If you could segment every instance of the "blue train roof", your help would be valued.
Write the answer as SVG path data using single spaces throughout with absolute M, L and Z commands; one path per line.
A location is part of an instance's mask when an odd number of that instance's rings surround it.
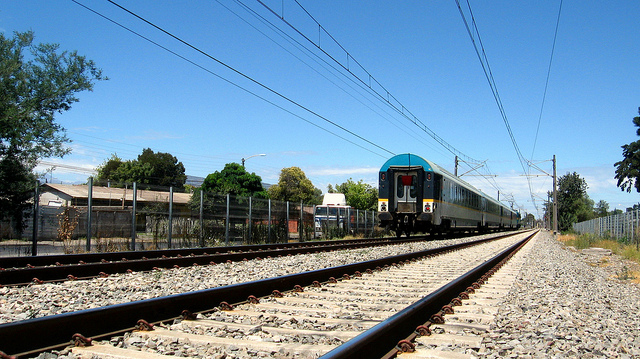
M 379 172 L 386 172 L 390 167 L 395 166 L 422 166 L 425 171 L 433 171 L 432 164 L 428 161 L 421 157 L 413 154 L 406 153 L 397 155 L 391 158 L 385 162 Z

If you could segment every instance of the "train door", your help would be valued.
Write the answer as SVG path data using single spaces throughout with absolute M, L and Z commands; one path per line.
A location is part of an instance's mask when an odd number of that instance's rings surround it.
M 410 171 L 406 172 L 394 172 L 395 194 L 395 208 L 398 213 L 415 213 L 418 194 L 416 188 L 418 181 L 417 171 Z
M 441 221 L 440 219 L 442 214 L 443 202 L 443 192 L 442 185 L 443 179 L 441 175 L 434 173 L 433 190 L 433 197 L 432 195 L 433 201 L 433 225 L 440 225 Z

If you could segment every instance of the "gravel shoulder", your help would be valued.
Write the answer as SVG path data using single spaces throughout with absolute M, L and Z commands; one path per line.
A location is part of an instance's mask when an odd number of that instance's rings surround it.
M 541 232 L 534 241 L 535 249 L 529 253 L 529 257 L 516 282 L 497 315 L 491 331 L 485 335 L 484 344 L 478 356 L 485 358 L 640 358 L 640 285 L 630 280 L 622 280 L 625 268 L 633 271 L 636 265 L 618 256 L 578 251 L 570 247 L 565 247 L 547 232 Z

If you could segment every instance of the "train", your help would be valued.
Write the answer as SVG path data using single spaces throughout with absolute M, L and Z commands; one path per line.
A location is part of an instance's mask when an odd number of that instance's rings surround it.
M 397 155 L 386 161 L 379 171 L 378 221 L 381 227 L 391 229 L 399 237 L 404 233 L 408 236 L 417 232 L 436 234 L 457 231 L 476 231 L 480 233 L 499 230 L 519 229 L 521 221 L 520 214 L 496 200 L 434 163 L 414 154 L 407 153 Z

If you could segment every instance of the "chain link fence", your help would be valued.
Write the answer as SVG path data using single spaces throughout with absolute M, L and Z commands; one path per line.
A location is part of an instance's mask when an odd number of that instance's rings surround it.
M 44 184 L 39 187 L 38 199 L 29 214 L 25 212 L 26 226 L 20 234 L 9 221 L 0 222 L 0 256 L 4 256 L 159 249 L 269 243 L 281 243 L 343 237 L 347 235 L 371 236 L 375 230 L 376 212 L 351 209 L 343 214 L 340 221 L 321 221 L 315 217 L 315 206 L 301 203 L 285 202 L 253 197 L 242 197 L 226 194 L 207 193 L 197 190 L 193 193 L 179 193 L 170 188 L 139 189 L 136 184 L 121 188 L 80 185 L 64 185 Z

